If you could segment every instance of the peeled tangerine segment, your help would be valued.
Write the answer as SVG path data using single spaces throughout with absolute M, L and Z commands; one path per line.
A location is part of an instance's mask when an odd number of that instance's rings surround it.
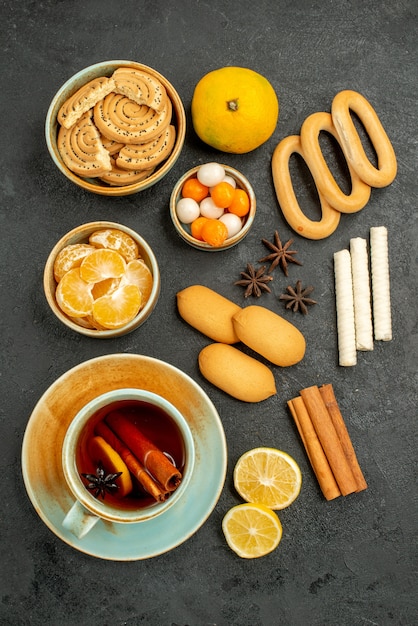
M 123 497 L 129 494 L 133 488 L 132 480 L 128 468 L 123 460 L 117 452 L 100 436 L 95 436 L 89 441 L 88 448 L 89 457 L 97 464 L 101 462 L 106 473 L 107 474 L 123 472 L 115 481 L 118 486 L 118 490 L 115 494 L 119 497 Z
M 141 307 L 141 293 L 136 285 L 129 284 L 117 288 L 112 294 L 103 296 L 94 301 L 93 306 L 93 317 L 100 326 L 106 329 L 117 329 L 129 323 L 137 314 Z
M 120 281 L 120 286 L 130 284 L 135 285 L 139 288 L 142 297 L 141 302 L 141 306 L 144 306 L 149 299 L 153 285 L 153 276 L 150 270 L 143 260 L 139 259 L 135 259 L 127 264 L 125 272 Z
M 83 280 L 80 275 L 80 268 L 74 268 L 66 273 L 58 284 L 56 291 L 56 299 L 59 306 L 63 312 L 72 317 L 84 317 L 90 314 L 93 306 L 92 285 Z
M 98 230 L 92 233 L 89 238 L 89 243 L 99 248 L 106 248 L 114 250 L 120 253 L 124 258 L 128 262 L 139 257 L 139 252 L 138 246 L 134 239 L 127 233 L 115 228 L 107 228 Z
M 121 254 L 113 250 L 102 248 L 104 249 L 98 249 L 86 257 L 80 265 L 80 275 L 82 279 L 89 283 L 96 283 L 108 278 L 116 278 L 120 277 L 124 274 L 126 267 L 126 263 Z
M 96 249 L 93 245 L 81 243 L 71 244 L 66 246 L 58 253 L 54 263 L 53 271 L 55 280 L 59 282 L 66 272 L 76 267 L 79 267 L 85 257 Z

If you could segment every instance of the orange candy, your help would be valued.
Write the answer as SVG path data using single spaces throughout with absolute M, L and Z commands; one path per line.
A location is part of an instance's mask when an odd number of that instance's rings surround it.
M 205 216 L 200 216 L 192 222 L 190 226 L 191 230 L 191 235 L 196 239 L 203 241 L 201 233 L 204 225 L 208 220 L 209 218 L 203 217 Z
M 187 180 L 184 184 L 182 190 L 182 196 L 185 198 L 190 198 L 194 199 L 198 203 L 209 195 L 209 188 L 201 183 L 197 178 L 194 177 Z
M 221 182 L 211 188 L 210 194 L 215 204 L 220 208 L 224 209 L 229 207 L 234 198 L 235 190 L 233 186 L 226 182 Z
M 234 190 L 233 199 L 228 207 L 228 211 L 240 217 L 246 216 L 250 209 L 250 201 L 248 195 L 245 190 L 239 188 Z
M 202 228 L 201 234 L 202 240 L 214 247 L 218 247 L 222 245 L 226 239 L 228 235 L 228 231 L 226 225 L 222 222 L 216 219 L 208 219 Z

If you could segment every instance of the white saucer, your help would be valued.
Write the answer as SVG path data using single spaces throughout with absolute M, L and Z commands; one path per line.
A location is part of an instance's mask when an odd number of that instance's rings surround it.
M 174 366 L 150 357 L 130 354 L 115 354 L 91 359 L 71 369 L 54 382 L 38 401 L 27 424 L 22 447 L 22 471 L 27 492 L 36 511 L 47 526 L 62 540 L 77 550 L 99 558 L 118 561 L 132 561 L 154 557 L 175 548 L 194 534 L 208 518 L 219 498 L 225 481 L 227 461 L 227 453 L 225 435 L 220 418 L 212 402 L 198 384 Z M 61 465 L 62 443 L 68 424 L 81 407 L 94 397 L 106 391 L 126 387 L 135 387 L 152 391 L 164 397 L 177 407 L 189 423 L 194 440 L 196 453 L 195 469 L 189 485 L 182 498 L 163 515 L 146 522 L 130 524 L 115 524 L 99 521 L 86 537 L 78 539 L 62 527 L 62 521 L 73 503 L 73 497 L 66 484 Z

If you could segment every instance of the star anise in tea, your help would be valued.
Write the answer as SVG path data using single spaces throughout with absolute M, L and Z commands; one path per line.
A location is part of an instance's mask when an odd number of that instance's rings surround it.
M 83 473 L 81 475 L 90 482 L 85 487 L 92 492 L 95 497 L 105 499 L 106 493 L 113 493 L 118 490 L 119 486 L 115 482 L 123 472 L 105 474 L 106 473 L 101 462 L 98 463 L 95 474 Z
M 299 311 L 304 315 L 308 313 L 308 306 L 316 304 L 318 303 L 309 297 L 315 287 L 309 286 L 304 289 L 302 287 L 302 282 L 298 280 L 295 287 L 289 286 L 286 287 L 287 293 L 280 296 L 279 299 L 286 302 L 286 309 L 291 309 L 295 312 Z
M 283 245 L 280 239 L 277 229 L 274 234 L 274 243 L 271 242 L 266 239 L 262 239 L 262 243 L 272 252 L 258 261 L 263 262 L 271 261 L 271 265 L 267 273 L 271 273 L 277 266 L 281 266 L 285 276 L 288 276 L 288 263 L 294 263 L 301 266 L 303 264 L 293 257 L 298 251 L 289 249 L 294 239 L 289 240 Z
M 273 280 L 273 276 L 265 275 L 265 265 L 257 269 L 251 264 L 247 263 L 247 270 L 241 273 L 242 279 L 233 284 L 245 287 L 244 297 L 246 298 L 250 296 L 260 297 L 263 291 L 271 293 L 271 290 L 267 283 Z

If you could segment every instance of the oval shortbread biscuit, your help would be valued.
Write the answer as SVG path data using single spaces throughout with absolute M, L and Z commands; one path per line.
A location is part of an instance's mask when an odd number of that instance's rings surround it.
M 209 288 L 201 285 L 193 285 L 177 293 L 177 305 L 179 313 L 183 319 L 193 327 L 201 332 L 215 341 L 227 344 L 232 344 L 238 342 L 239 340 L 234 330 L 232 319 L 233 315 L 240 311 L 241 307 Z
M 207 380 L 236 399 L 246 402 L 258 402 L 266 399 L 277 393 L 274 377 L 270 369 L 259 361 L 230 345 L 219 343 L 212 343 L 201 350 L 198 361 L 201 373 Z
M 297 363 L 304 357 L 306 345 L 305 340 L 301 332 L 288 321 L 266 308 L 254 304 L 241 310 L 233 316 L 233 326 L 240 341 L 271 362 L 280 366 L 289 366 Z

